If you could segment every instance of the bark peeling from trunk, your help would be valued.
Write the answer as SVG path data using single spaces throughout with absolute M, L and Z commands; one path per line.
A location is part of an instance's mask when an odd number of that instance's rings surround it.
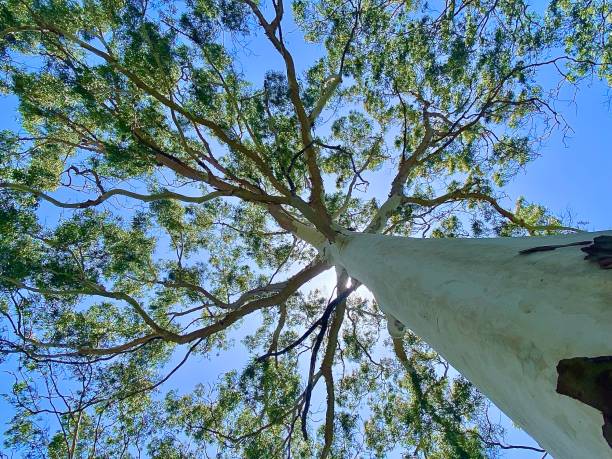
M 528 249 L 522 250 L 519 253 L 523 255 L 539 252 L 556 250 L 557 248 L 561 248 L 575 246 L 589 245 L 593 241 L 589 240 L 587 241 L 582 241 L 565 244 L 549 245 L 540 246 L 534 247 Z
M 568 396 L 597 409 L 602 412 L 604 421 L 602 428 L 602 434 L 612 449 L 612 356 L 602 356 L 593 358 L 585 357 L 579 357 L 560 360 L 557 366 L 558 377 L 556 390 L 560 394 Z
M 580 249 L 587 254 L 583 259 L 597 262 L 602 269 L 612 269 L 612 236 L 603 235 L 594 238 L 593 241 L 582 241 L 565 244 L 538 246 L 519 251 L 520 255 L 527 255 L 532 253 L 556 250 L 556 249 L 561 248 L 575 246 L 580 246 L 589 245 Z
M 580 248 L 584 253 L 587 253 L 584 259 L 598 262 L 601 268 L 606 269 L 612 269 L 612 236 L 604 236 L 595 237 L 593 244 L 587 247 Z

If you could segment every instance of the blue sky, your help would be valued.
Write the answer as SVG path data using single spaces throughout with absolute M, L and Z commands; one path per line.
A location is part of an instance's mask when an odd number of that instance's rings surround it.
M 554 213 L 563 216 L 571 215 L 575 222 L 585 222 L 588 230 L 612 229 L 612 200 L 609 195 L 612 179 L 612 114 L 610 110 L 608 88 L 604 83 L 596 80 L 584 83 L 574 92 L 574 88 L 567 88 L 561 94 L 566 101 L 559 102 L 556 107 L 562 113 L 571 129 L 568 133 L 556 129 L 541 148 L 541 156 L 528 166 L 506 189 L 508 198 L 504 204 L 510 209 L 518 196 L 525 196 L 528 201 L 543 204 Z M 238 349 L 208 359 L 196 358 L 180 370 L 165 387 L 184 391 L 199 382 L 214 382 L 219 374 L 245 364 L 244 354 Z M 248 55 L 243 70 L 252 81 L 261 81 L 266 71 L 280 66 L 280 59 L 267 42 L 258 39 L 246 44 Z M 307 66 L 299 64 L 311 62 L 322 51 L 313 45 L 305 45 L 295 27 L 287 25 L 285 35 L 289 47 L 297 58 L 298 65 L 303 69 Z M 14 100 L 5 98 L 0 100 L 0 129 L 13 129 L 17 127 Z M 508 419 L 498 414 L 505 426 L 509 428 L 508 442 L 518 444 L 533 444 L 526 434 L 512 427 Z M 510 459 L 541 457 L 533 452 L 511 451 L 503 456 Z M 329 293 L 333 280 L 333 275 L 327 275 L 315 285 Z M 9 420 L 11 410 L 0 400 L 0 421 Z M 0 392 L 7 389 L 10 380 L 0 377 Z M 543 81 L 552 83 L 552 75 L 543 75 Z M 319 412 L 316 399 L 312 409 Z
M 612 183 L 612 114 L 610 110 L 609 88 L 602 81 L 593 81 L 579 87 L 573 102 L 558 103 L 558 107 L 562 112 L 572 130 L 566 134 L 556 131 L 541 149 L 541 156 L 528 166 L 525 172 L 520 174 L 507 188 L 507 192 L 514 197 L 524 194 L 529 200 L 544 204 L 555 213 L 563 215 L 569 210 L 576 220 L 588 222 L 586 230 L 604 230 L 612 227 L 612 200 L 610 200 L 610 183 Z M 567 91 L 566 97 L 572 96 L 571 91 Z

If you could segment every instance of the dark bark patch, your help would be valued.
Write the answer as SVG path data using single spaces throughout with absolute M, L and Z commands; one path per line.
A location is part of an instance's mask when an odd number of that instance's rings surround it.
M 525 255 L 537 252 L 550 251 L 554 250 L 558 248 L 574 246 L 585 245 L 591 244 L 592 241 L 583 241 L 565 244 L 540 246 L 522 250 L 518 253 Z
M 559 248 L 575 246 L 587 246 L 580 249 L 587 254 L 583 259 L 597 262 L 602 269 L 612 269 L 612 236 L 604 235 L 593 238 L 593 241 L 583 241 L 565 244 L 539 246 L 519 251 L 520 255 L 525 255 L 538 252 L 551 251 Z
M 579 357 L 560 360 L 557 366 L 558 377 L 556 390 L 559 394 L 566 395 L 597 409 L 602 412 L 604 423 L 602 427 L 602 434 L 612 449 L 612 356 L 590 357 Z
M 604 236 L 595 237 L 592 245 L 580 249 L 586 253 L 585 259 L 597 262 L 603 269 L 612 269 L 612 236 Z

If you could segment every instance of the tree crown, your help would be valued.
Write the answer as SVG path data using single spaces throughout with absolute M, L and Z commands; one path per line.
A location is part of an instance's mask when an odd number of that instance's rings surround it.
M 18 407 L 6 437 L 10 447 L 30 445 L 29 455 L 44 455 L 36 445 L 44 444 L 50 457 L 112 455 L 126 448 L 125 438 L 138 439 L 152 457 L 182 457 L 217 447 L 227 456 L 263 457 L 267 453 L 347 457 L 362 448 L 381 457 L 396 445 L 429 457 L 482 457 L 499 446 L 498 428 L 484 421 L 485 401 L 465 380 L 448 376 L 446 363 L 411 334 L 389 341 L 397 357 L 377 359 L 382 315 L 374 301 L 349 296 L 358 285 L 339 269 L 335 301 L 326 301 L 319 292 L 306 293 L 308 283 L 331 266 L 320 249 L 343 240 L 350 231 L 438 237 L 539 234 L 573 230 L 541 206 L 520 199 L 512 212 L 501 205 L 503 186 L 536 155 L 543 137 L 564 122 L 555 109 L 555 93 L 540 84 L 539 71 L 554 68 L 563 84 L 577 84 L 586 74 L 609 78 L 609 5 L 604 2 L 554 1 L 540 14 L 521 0 L 482 0 L 431 4 L 405 1 L 271 1 L 190 0 L 186 2 L 126 0 L 48 1 L 0 0 L 0 88 L 18 102 L 20 128 L 0 132 L 0 309 L 3 319 L 0 353 L 17 358 L 11 401 Z M 243 372 L 229 372 L 213 389 L 200 386 L 190 394 L 169 393 L 162 399 L 152 394 L 191 356 L 229 348 L 232 334 L 249 319 L 253 324 L 243 343 L 253 358 Z M 323 381 L 327 396 L 325 422 L 309 425 L 307 418 L 313 388 Z M 268 47 L 274 60 L 261 79 L 245 68 L 266 65 L 249 52 L 254 42 Z M 308 62 L 292 50 L 293 30 L 315 50 Z M 57 415 L 57 432 L 52 436 L 35 421 L 47 412 Z M 297 364 L 305 360 L 308 376 L 303 382 Z

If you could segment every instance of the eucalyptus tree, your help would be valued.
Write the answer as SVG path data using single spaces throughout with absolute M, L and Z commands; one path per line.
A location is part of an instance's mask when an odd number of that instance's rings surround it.
M 473 0 L 427 3 L 389 0 L 274 1 L 190 0 L 186 2 L 125 0 L 1 0 L 0 4 L 1 88 L 18 104 L 19 128 L 1 131 L 0 216 L 1 352 L 15 381 L 9 400 L 16 408 L 4 440 L 33 457 L 118 457 L 143 452 L 152 457 L 204 457 L 216 448 L 220 457 L 345 457 L 370 454 L 379 458 L 398 447 L 417 457 L 484 457 L 507 448 L 486 416 L 486 401 L 465 378 L 449 376 L 450 363 L 558 459 L 610 455 L 612 407 L 609 401 L 612 307 L 612 233 L 583 234 L 522 197 L 512 212 L 503 206 L 503 187 L 534 157 L 547 133 L 562 123 L 553 92 L 540 85 L 539 72 L 552 68 L 562 84 L 578 84 L 585 75 L 609 76 L 610 6 L 605 2 L 553 1 L 544 12 L 533 11 L 524 0 Z M 227 352 L 238 335 L 251 356 L 245 370 L 228 372 L 214 385 L 160 395 L 159 390 L 191 356 Z M 329 300 L 309 288 L 325 270 L 336 267 L 335 297 Z M 324 420 L 308 420 L 320 391 L 325 393 Z M 356 295 L 361 284 L 372 291 L 375 302 Z M 251 53 L 265 47 L 267 63 Z M 45 429 L 44 416 L 55 417 Z

